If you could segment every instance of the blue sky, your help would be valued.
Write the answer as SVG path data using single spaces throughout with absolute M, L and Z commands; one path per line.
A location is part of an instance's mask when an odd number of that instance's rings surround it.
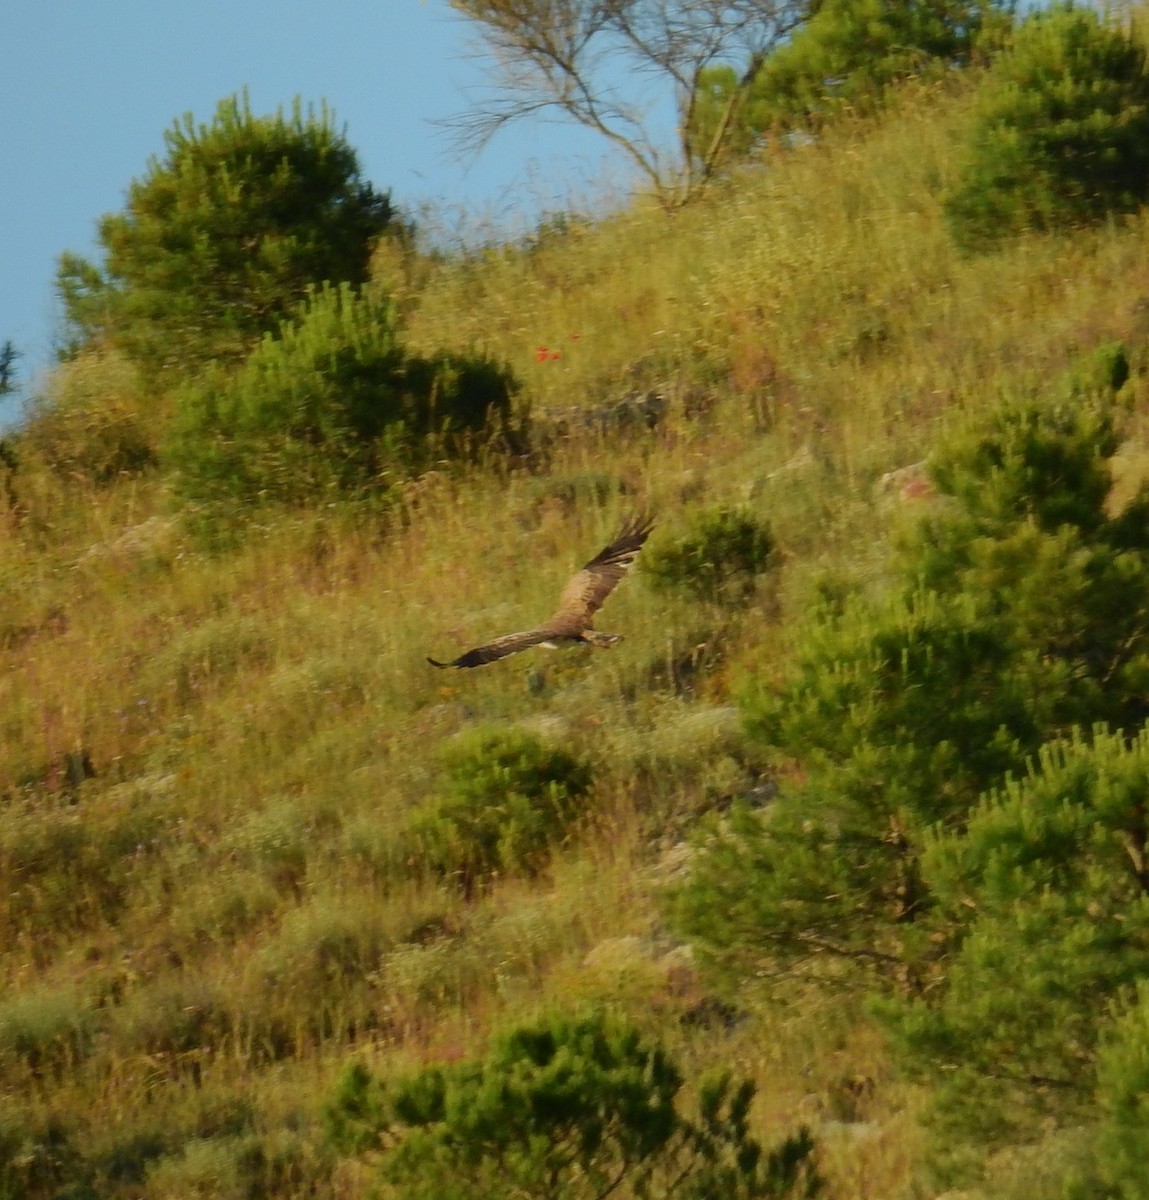
M 220 99 L 247 87 L 255 112 L 271 112 L 297 95 L 309 102 L 327 101 L 356 149 L 365 175 L 409 212 L 429 202 L 453 224 L 464 211 L 474 223 L 525 229 L 542 211 L 562 209 L 594 193 L 604 180 L 628 178 L 622 162 L 607 158 L 602 139 L 568 124 L 546 123 L 508 128 L 480 156 L 461 161 L 435 121 L 466 110 L 483 75 L 468 49 L 474 33 L 438 0 L 43 0 L 16 0 L 5 6 L 0 156 L 5 178 L 0 190 L 0 342 L 10 338 L 24 356 L 19 366 L 24 379 L 49 361 L 58 317 L 52 287 L 57 257 L 65 249 L 96 257 L 95 230 L 100 215 L 122 208 L 127 187 L 163 149 L 163 133 L 185 112 L 208 121 Z

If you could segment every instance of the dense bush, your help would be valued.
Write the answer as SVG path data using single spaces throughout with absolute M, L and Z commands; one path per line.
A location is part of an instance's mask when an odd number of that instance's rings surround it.
M 648 547 L 642 559 L 642 568 L 656 588 L 663 590 L 679 589 L 696 599 L 718 603 L 741 604 L 752 594 L 758 578 L 769 566 L 775 544 L 768 526 L 754 513 L 740 508 L 718 507 L 700 513 L 685 532 L 672 539 L 663 539 Z
M 194 501 L 303 503 L 343 494 L 382 491 L 397 478 L 409 477 L 437 458 L 490 438 L 509 414 L 513 385 L 505 369 L 488 360 L 443 354 L 430 359 L 410 354 L 402 344 L 393 306 L 342 287 L 319 290 L 302 306 L 297 324 L 285 324 L 277 336 L 268 335 L 237 371 L 209 373 L 179 394 L 181 412 L 169 446 L 170 460 L 179 468 L 181 494 Z
M 771 130 L 815 126 L 843 110 L 866 111 L 876 108 L 890 85 L 909 77 L 968 63 L 987 30 L 996 41 L 1008 26 L 1007 6 L 991 0 L 919 0 L 894 4 L 881 0 L 827 0 L 813 7 L 812 17 L 766 59 L 755 77 L 730 138 L 731 149 L 743 154 Z M 731 66 L 706 68 L 694 115 L 696 146 L 707 147 L 739 81 Z
M 196 124 L 189 114 L 165 134 L 166 156 L 152 160 L 146 175 L 129 186 L 126 210 L 103 217 L 98 231 L 105 262 L 98 266 L 71 254 L 62 257 L 57 282 L 75 346 L 110 337 L 150 371 L 184 373 L 213 359 L 237 361 L 264 332 L 273 331 L 310 289 L 324 282 L 365 282 L 374 240 L 393 222 L 392 205 L 361 178 L 357 157 L 325 108 L 317 114 L 296 102 L 289 116 L 255 117 L 245 95 L 220 102 L 211 125 Z
M 768 1153 L 748 1134 L 747 1117 L 755 1087 L 747 1081 L 736 1086 L 727 1074 L 701 1081 L 697 1116 L 689 1116 L 680 1103 L 683 1077 L 664 1049 L 646 1045 L 633 1028 L 596 1016 L 579 1020 L 564 1019 L 515 1030 L 497 1041 L 484 1060 L 428 1069 L 389 1084 L 357 1064 L 346 1072 L 327 1117 L 333 1141 L 346 1154 L 383 1151 L 379 1173 L 403 1197 L 478 1200 L 516 1196 L 564 1200 L 667 1196 L 689 1199 L 813 1196 L 820 1189 L 810 1161 L 813 1144 L 804 1131 Z
M 482 730 L 459 741 L 445 752 L 446 794 L 439 806 L 413 823 L 407 839 L 413 861 L 440 876 L 456 880 L 468 894 L 482 881 L 496 874 L 536 870 L 553 846 L 561 841 L 580 812 L 592 780 L 591 767 L 571 754 L 522 730 Z
M 1093 1099 L 1099 1039 L 1105 1031 L 1107 1011 L 1149 970 L 1149 829 L 1144 800 L 1149 791 L 1149 731 L 1131 740 L 1098 729 L 1093 738 L 1047 744 L 1025 774 L 988 793 L 974 809 L 964 830 L 935 832 L 927 838 L 922 871 L 940 913 L 953 926 L 944 981 L 926 996 L 893 1012 L 905 1064 L 935 1083 L 932 1122 L 947 1153 L 972 1140 L 981 1152 L 994 1141 L 1033 1137 L 1047 1121 L 1081 1120 Z
M 1145 493 L 1117 516 L 1106 510 L 1116 438 L 1109 409 L 1079 401 L 1062 405 L 1010 404 L 988 422 L 953 433 L 932 464 L 935 483 L 946 498 L 901 549 L 896 595 L 884 603 L 857 600 L 813 620 L 782 686 L 763 680 L 741 698 L 752 737 L 781 761 L 802 768 L 782 789 L 768 816 L 741 807 L 710 829 L 677 902 L 680 926 L 728 967 L 759 969 L 764 959 L 806 970 L 814 959 L 869 965 L 904 987 L 924 986 L 937 969 L 936 912 L 920 860 L 929 830 L 937 823 L 960 831 L 980 794 L 1017 770 L 1046 741 L 1104 721 L 1113 729 L 1137 730 L 1149 715 L 1149 525 Z
M 1105 1196 L 1120 1196 L 1125 1200 L 1149 1200 L 1149 1176 L 1144 1168 L 1149 1156 L 1149 989 L 1142 979 L 1130 1000 L 1107 1030 L 1099 1052 L 1098 1089 L 1102 1118 L 1096 1145 L 1097 1173 L 1104 1184 Z
M 1021 26 L 1009 51 L 996 60 L 979 95 L 965 168 L 946 205 L 956 240 L 968 247 L 983 247 L 1006 235 L 1028 229 L 1053 229 L 1135 209 L 1149 197 L 1149 79 L 1144 48 L 1121 30 L 1111 27 L 1093 8 L 1081 6 L 1036 13 Z

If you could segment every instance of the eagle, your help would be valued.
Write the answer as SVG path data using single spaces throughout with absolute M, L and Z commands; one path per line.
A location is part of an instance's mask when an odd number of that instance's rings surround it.
M 537 645 L 555 646 L 558 642 L 573 642 L 608 648 L 622 640 L 622 635 L 603 633 L 592 628 L 594 615 L 630 568 L 653 528 L 654 521 L 644 514 L 626 520 L 614 539 L 571 578 L 564 589 L 554 614 L 538 628 L 505 635 L 471 650 L 446 663 L 429 657 L 426 661 L 438 668 L 472 668 L 490 663 Z

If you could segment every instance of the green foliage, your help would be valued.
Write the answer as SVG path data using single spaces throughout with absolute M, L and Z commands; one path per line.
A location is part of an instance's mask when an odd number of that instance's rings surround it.
M 496 434 L 509 411 L 513 385 L 506 371 L 487 359 L 443 354 L 428 359 L 410 354 L 402 344 L 394 306 L 343 287 L 318 290 L 301 309 L 297 324 L 285 324 L 275 338 L 269 334 L 236 372 L 208 374 L 179 395 L 181 413 L 169 445 L 170 460 L 179 468 L 181 494 L 197 503 L 249 503 L 263 499 L 296 505 L 347 494 L 383 491 L 393 479 L 411 476 L 440 456 Z
M 16 1064 L 32 1078 L 57 1078 L 88 1053 L 94 1032 L 93 1016 L 78 997 L 58 992 L 48 993 L 25 992 L 11 995 L 0 1005 L 0 1063 L 7 1067 Z
M 1118 393 L 1131 378 L 1132 368 L 1126 346 L 1120 340 L 1102 344 L 1091 353 L 1076 360 L 1061 382 L 1069 398 L 1090 398 Z
M 163 1157 L 149 1166 L 147 1173 L 148 1195 L 162 1196 L 201 1197 L 205 1200 L 273 1200 L 277 1197 L 314 1194 L 317 1172 L 298 1136 L 289 1135 L 276 1139 L 248 1132 L 230 1136 L 195 1137 L 187 1140 L 177 1154 Z
M 1149 1200 L 1149 1179 L 1144 1168 L 1149 1158 L 1149 988 L 1141 980 L 1133 998 L 1107 1030 L 1099 1051 L 1098 1090 L 1103 1116 L 1098 1135 L 1096 1155 L 1098 1173 L 1110 1189 L 1107 1194 L 1129 1200 Z
M 980 794 L 1023 766 L 1045 741 L 1098 722 L 1133 731 L 1148 717 L 1149 660 L 1143 642 L 1149 623 L 1149 526 L 1144 495 L 1116 517 L 1105 510 L 1116 439 L 1108 412 L 1079 402 L 1065 405 L 1010 404 L 978 427 L 959 430 L 937 454 L 934 479 L 947 498 L 903 545 L 897 567 L 901 589 L 884 604 L 858 600 L 814 620 L 783 685 L 753 684 L 741 700 L 751 734 L 782 762 L 798 762 L 802 778 L 784 786 L 768 814 L 742 809 L 712 825 L 676 902 L 679 925 L 730 968 L 759 968 L 765 957 L 799 967 L 819 957 L 869 964 L 903 985 L 925 983 L 936 955 L 934 901 L 920 861 L 932 825 L 961 829 Z
M 914 1176 L 923 1146 L 916 1118 L 931 1087 L 892 1079 L 888 1046 L 850 997 L 818 986 L 844 980 L 856 946 L 890 953 L 889 976 L 941 998 L 974 912 L 957 921 L 916 854 L 932 835 L 866 814 L 862 755 L 852 779 L 828 774 L 843 753 L 825 730 L 850 716 L 822 671 L 826 717 L 809 749 L 744 735 L 727 687 L 758 664 L 760 690 L 792 684 L 809 638 L 834 639 L 832 614 L 809 620 L 814 578 L 832 572 L 838 622 L 857 631 L 890 611 L 961 628 L 1019 616 L 1010 588 L 1026 567 L 1025 544 L 1044 546 L 1026 606 L 1041 598 L 1058 546 L 1034 517 L 980 516 L 987 546 L 966 557 L 1000 581 L 993 597 L 948 600 L 925 587 L 913 539 L 894 557 L 881 539 L 925 512 L 957 520 L 964 501 L 906 488 L 904 504 L 871 493 L 878 472 L 925 456 L 934 429 L 1043 377 L 1087 412 L 1121 381 L 1121 354 L 1065 367 L 1065 345 L 1126 339 L 1127 396 L 1142 409 L 1146 222 L 1054 239 L 1023 239 L 1005 256 L 961 261 L 933 203 L 974 81 L 955 72 L 952 85 L 909 89 L 886 119 L 831 127 L 676 214 L 672 227 L 643 200 L 530 253 L 500 245 L 463 259 L 450 248 L 391 271 L 412 351 L 483 346 L 518 363 L 538 403 L 600 405 L 623 388 L 670 397 L 661 429 L 640 438 L 557 439 L 523 471 L 445 470 L 402 492 L 402 523 L 370 506 L 258 511 L 258 530 L 225 555 L 200 555 L 168 520 L 171 488 L 157 473 L 68 488 L 10 437 L 20 501 L 0 510 L 0 960 L 20 1033 L 0 1058 L 0 1104 L 18 1119 L 11 1174 L 36 1200 L 90 1194 L 112 1199 L 207 1194 L 327 1199 L 370 1193 L 370 1157 L 318 1175 L 247 1170 L 252 1139 L 308 1154 L 333 1061 L 362 1051 L 378 1075 L 449 1061 L 536 1002 L 570 1009 L 606 993 L 686 1064 L 731 1062 L 760 1086 L 749 1127 L 769 1147 L 791 1100 L 823 1113 L 832 1196 L 937 1194 Z M 755 608 L 714 636 L 714 612 L 637 587 L 622 596 L 654 657 L 629 666 L 605 659 L 575 687 L 526 692 L 516 669 L 438 675 L 423 664 L 427 631 L 500 599 L 499 573 L 521 566 L 520 542 L 550 557 L 566 527 L 645 496 L 663 510 L 749 494 L 785 549 L 785 578 L 765 626 Z M 553 866 L 466 899 L 422 872 L 396 870 L 396 844 L 413 817 L 449 796 L 436 754 L 459 730 L 501 716 L 541 731 L 558 722 L 601 760 L 576 853 L 555 851 Z M 683 948 L 666 945 L 654 906 L 662 887 L 712 856 L 679 844 L 680 829 L 738 799 L 751 803 L 712 827 L 730 838 L 729 885 L 706 915 L 744 922 L 737 1009 L 719 1003 Z M 1066 1198 L 1046 1181 L 1099 1134 L 1099 1107 L 1029 1145 L 993 1151 L 985 1196 Z M 1136 529 L 1072 518 L 1066 580 L 1078 571 L 1081 544 L 1138 560 Z M 1139 414 L 1119 452 L 1107 519 L 1149 467 Z M 883 748 L 926 736 L 945 694 L 918 718 L 923 686 L 893 706 Z M 783 1011 L 757 1005 L 753 988 L 790 967 L 808 969 Z M 954 802 L 994 765 L 945 748 L 963 775 L 932 770 Z M 747 871 L 740 821 L 786 835 L 786 846 L 756 841 L 770 890 Z M 979 672 L 963 701 L 973 710 L 1004 676 L 970 650 Z M 988 550 L 1001 533 L 1033 525 L 1014 566 Z M 707 705 L 668 690 L 717 653 L 728 668 L 694 674 Z M 858 329 L 888 331 L 887 354 L 855 355 Z M 74 1172 L 47 1124 L 54 1115 L 82 1160 Z M 1116 596 L 1117 636 L 1135 634 L 1136 607 Z M 976 579 L 938 553 L 939 587 Z M 71 785 L 64 772 L 84 749 L 98 774 Z M 695 1119 L 699 1091 L 690 1080 L 675 1106 Z M 541 345 L 562 346 L 561 360 L 535 363 Z M 140 410 L 169 421 L 173 397 Z M 241 1095 L 249 1118 L 218 1116 Z M 879 783 L 899 770 L 893 757 L 874 767 Z M 1105 670 L 1083 673 L 1106 696 Z
M 747 1119 L 755 1088 L 748 1081 L 736 1085 L 726 1073 L 701 1081 L 697 1118 L 688 1116 L 678 1103 L 683 1077 L 664 1049 L 646 1045 L 634 1029 L 602 1017 L 563 1019 L 515 1030 L 497 1041 L 484 1060 L 430 1068 L 388 1085 L 357 1064 L 347 1069 L 327 1116 L 331 1139 L 346 1154 L 382 1151 L 379 1173 L 405 1197 L 479 1200 L 509 1195 L 565 1200 L 616 1195 L 730 1198 L 814 1196 L 820 1187 L 810 1161 L 813 1143 L 804 1130 L 769 1154 L 748 1134 Z
M 747 153 L 759 139 L 777 129 L 816 126 L 842 110 L 871 111 L 879 106 L 889 86 L 906 78 L 969 63 L 989 32 L 996 39 L 1008 23 L 1007 7 L 992 0 L 922 0 L 893 4 L 880 0 L 827 0 L 815 6 L 812 17 L 767 58 L 757 73 L 738 112 L 729 147 L 735 153 Z M 726 65 L 704 69 L 695 110 L 695 145 L 708 146 L 739 83 L 735 71 Z
M 1093 738 L 1047 744 L 1024 776 L 992 791 L 974 808 L 965 831 L 937 831 L 929 837 L 922 871 L 939 908 L 955 928 L 943 985 L 897 1011 L 895 1023 L 907 1067 L 930 1077 L 936 1084 L 932 1123 L 948 1154 L 965 1141 L 981 1147 L 1000 1139 L 1034 1134 L 1047 1120 L 1079 1119 L 1093 1092 L 1097 1045 L 1108 1007 L 1149 970 L 1149 835 L 1144 798 L 1149 794 L 1149 730 L 1132 740 L 1099 729 Z
M 1110 213 L 1135 210 L 1149 195 L 1149 78 L 1143 46 L 1120 30 L 1112 27 L 1092 8 L 1066 6 L 1034 14 L 1019 29 L 1012 45 L 993 65 L 979 95 L 964 171 L 946 206 L 953 234 L 962 246 L 979 248 L 1026 229 L 1046 230 L 1097 220 Z
M 222 100 L 210 125 L 196 124 L 189 114 L 166 133 L 164 159 L 153 159 L 145 176 L 130 185 L 125 211 L 103 217 L 98 232 L 106 260 L 98 267 L 74 255 L 62 256 L 57 285 L 71 330 L 72 348 L 109 336 L 151 372 L 185 374 L 212 359 L 237 361 L 263 333 L 275 330 L 310 289 L 325 282 L 365 282 L 373 242 L 393 222 L 390 201 L 361 179 L 357 157 L 325 107 L 317 114 L 296 101 L 289 116 L 255 117 L 245 96 Z
M 75 1146 L 68 1129 L 59 1121 L 35 1122 L 5 1105 L 0 1110 L 0 1200 L 94 1200 L 96 1192 L 92 1185 L 92 1172 Z
M 744 603 L 754 591 L 758 577 L 769 565 L 776 544 L 767 524 L 751 511 L 739 508 L 717 507 L 700 513 L 687 530 L 675 538 L 661 540 L 646 549 L 642 561 L 642 569 L 658 590 L 681 590 L 698 600 L 736 605 Z
M 1107 520 L 1103 504 L 1113 483 L 1108 466 L 1119 442 L 1109 407 L 1071 402 L 1044 409 L 1034 405 L 1006 404 L 988 418 L 958 427 L 931 460 L 929 472 L 940 492 L 959 501 L 966 522 L 937 522 L 923 540 L 928 548 L 936 529 L 953 530 L 967 544 L 980 536 L 1005 537 L 1021 519 L 1048 533 L 1068 524 L 1090 534 Z M 949 557 L 958 549 L 951 544 L 938 549 Z M 927 560 L 926 577 L 932 579 L 935 573 Z M 957 561 L 968 566 L 968 553 Z
M 143 804 L 98 822 L 76 807 L 53 805 L 45 809 L 10 813 L 0 829 L 0 882 L 6 902 L 0 910 L 0 935 L 10 944 L 21 942 L 34 952 L 48 941 L 116 917 L 129 889 L 136 851 L 156 837 L 161 826 L 156 812 Z M 70 869 L 60 870 L 60 863 L 67 863 Z
M 582 810 L 582 802 L 592 786 L 591 767 L 561 748 L 553 747 L 524 730 L 481 730 L 452 745 L 445 753 L 446 796 L 441 805 L 414 823 L 407 834 L 411 857 L 439 875 L 457 880 L 468 894 L 483 880 L 501 873 L 536 870 Z
M 17 378 L 16 363 L 21 356 L 19 352 L 9 339 L 0 344 L 0 397 L 7 395 L 17 388 Z

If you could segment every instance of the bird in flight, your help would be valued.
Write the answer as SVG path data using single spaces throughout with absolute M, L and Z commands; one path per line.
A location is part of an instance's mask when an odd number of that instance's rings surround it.
M 563 591 L 556 611 L 547 621 L 536 629 L 504 635 L 487 644 L 475 648 L 448 662 L 441 662 L 429 657 L 428 662 L 437 667 L 470 668 L 487 664 L 537 645 L 555 646 L 559 642 L 582 643 L 607 648 L 622 640 L 622 636 L 598 631 L 593 628 L 594 615 L 630 568 L 653 528 L 653 520 L 646 516 L 636 516 L 627 521 L 613 540 L 570 579 Z

